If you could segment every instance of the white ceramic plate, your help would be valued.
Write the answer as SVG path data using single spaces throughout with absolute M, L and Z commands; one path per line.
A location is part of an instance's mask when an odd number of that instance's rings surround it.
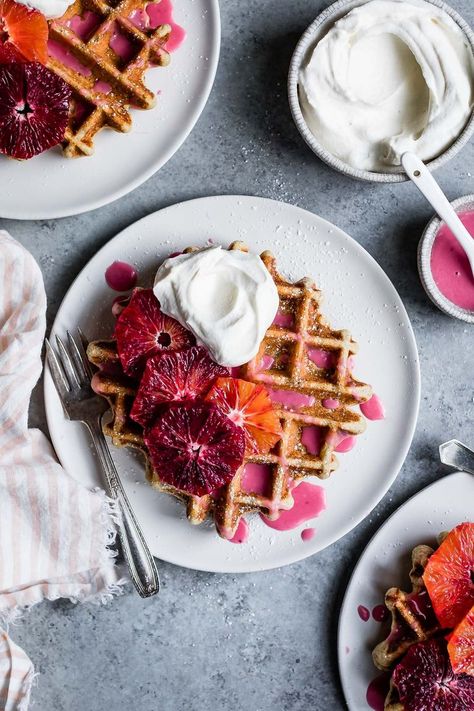
M 371 650 L 383 637 L 383 628 L 372 617 L 367 621 L 363 621 L 358 614 L 358 606 L 362 605 L 370 611 L 383 602 L 386 590 L 394 586 L 410 590 L 408 574 L 411 566 L 411 551 L 418 544 L 436 545 L 436 536 L 442 531 L 449 530 L 461 522 L 473 520 L 474 480 L 471 475 L 458 472 L 441 479 L 419 492 L 397 510 L 383 525 L 367 546 L 354 571 L 347 589 L 340 614 L 338 636 L 338 654 L 340 674 L 346 700 L 350 711 L 363 711 L 370 708 L 366 700 L 367 689 L 372 680 L 380 674 L 372 663 Z
M 228 196 L 205 198 L 182 203 L 157 212 L 130 226 L 101 249 L 73 283 L 57 315 L 53 329 L 60 334 L 79 325 L 90 339 L 108 337 L 114 328 L 109 308 L 114 294 L 104 283 L 104 271 L 116 259 L 136 263 L 141 284 L 150 284 L 157 266 L 166 255 L 190 245 L 203 245 L 210 239 L 225 245 L 236 239 L 244 240 L 256 252 L 270 247 L 276 255 L 282 271 L 293 279 L 309 275 L 315 278 L 325 294 L 325 312 L 335 327 L 349 327 L 361 347 L 357 357 L 356 376 L 372 384 L 386 406 L 387 420 L 370 423 L 353 451 L 340 457 L 340 469 L 321 485 L 326 489 L 327 509 L 315 523 L 317 534 L 311 541 L 302 542 L 300 528 L 283 534 L 268 528 L 255 516 L 251 517 L 249 542 L 243 545 L 235 545 L 218 538 L 211 524 L 194 527 L 187 523 L 182 505 L 168 496 L 154 491 L 145 483 L 142 464 L 130 452 L 115 449 L 114 455 L 125 480 L 126 487 L 154 554 L 159 558 L 188 567 L 210 571 L 241 572 L 267 569 L 287 564 L 309 556 L 343 536 L 371 511 L 387 490 L 401 467 L 411 442 L 418 412 L 420 379 L 417 351 L 412 329 L 400 298 L 382 270 L 361 246 L 340 230 L 317 216 L 296 207 L 262 198 Z M 45 396 L 48 422 L 53 442 L 60 459 L 71 474 L 88 486 L 96 485 L 100 478 L 82 425 L 66 421 L 48 373 L 45 380 Z
M 171 56 L 171 62 L 166 68 L 150 68 L 145 77 L 146 84 L 153 92 L 158 93 L 156 106 L 150 110 L 132 110 L 133 127 L 129 133 L 123 134 L 110 130 L 102 130 L 96 137 L 94 155 L 75 159 L 64 159 L 59 146 L 28 161 L 19 162 L 0 157 L 0 216 L 5 218 L 24 219 L 52 219 L 80 213 L 100 207 L 128 193 L 154 174 L 177 151 L 192 129 L 204 108 L 212 86 L 217 66 L 220 44 L 220 21 L 218 0 L 174 0 L 174 20 L 185 29 L 187 35 L 183 43 Z

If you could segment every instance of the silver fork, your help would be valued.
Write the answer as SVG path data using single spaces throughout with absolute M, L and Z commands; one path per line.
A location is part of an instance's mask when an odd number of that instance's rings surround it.
M 110 408 L 105 399 L 95 394 L 91 387 L 92 374 L 85 350 L 87 346 L 87 342 L 79 328 L 77 341 L 68 330 L 67 335 L 68 346 L 56 335 L 57 353 L 46 338 L 46 352 L 51 374 L 66 415 L 70 420 L 79 421 L 85 424 L 91 436 L 104 476 L 104 485 L 109 496 L 117 501 L 121 512 L 122 523 L 119 528 L 119 535 L 124 557 L 127 563 L 131 577 L 137 591 L 141 597 L 149 597 L 157 593 L 160 587 L 157 567 L 145 540 L 125 492 L 102 431 L 101 421 L 103 414 Z

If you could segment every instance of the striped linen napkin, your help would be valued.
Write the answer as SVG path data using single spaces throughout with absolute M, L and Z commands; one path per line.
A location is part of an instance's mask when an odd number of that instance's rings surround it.
M 113 504 L 101 490 L 90 491 L 68 476 L 57 462 L 50 444 L 41 431 L 28 429 L 28 409 L 31 392 L 41 373 L 41 352 L 45 330 L 46 297 L 40 271 L 32 256 L 7 233 L 0 230 L 0 622 L 5 628 L 18 614 L 20 609 L 42 601 L 65 597 L 75 601 L 103 601 L 120 592 L 124 582 L 109 545 L 114 542 L 116 512 Z M 32 664 L 25 653 L 13 643 L 7 633 L 0 629 L 0 710 L 5 711 L 22 711 L 27 708 L 34 672 Z

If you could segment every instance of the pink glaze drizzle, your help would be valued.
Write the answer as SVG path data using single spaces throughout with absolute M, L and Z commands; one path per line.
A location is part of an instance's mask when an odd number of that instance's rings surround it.
M 310 454 L 317 456 L 320 452 L 323 440 L 323 428 L 311 425 L 303 428 L 301 440 L 303 445 Z M 341 453 L 345 453 L 351 450 L 356 445 L 356 437 L 348 434 L 343 431 L 340 431 L 329 434 L 328 438 L 328 443 L 333 447 L 335 452 Z
M 385 621 L 388 617 L 388 611 L 387 607 L 383 604 L 379 604 L 373 608 L 372 612 L 372 616 L 375 621 L 380 622 Z
M 379 397 L 375 393 L 367 402 L 359 404 L 361 411 L 367 419 L 374 421 L 377 420 L 383 420 L 385 417 L 385 410 L 383 405 Z
M 370 612 L 367 607 L 363 606 L 364 605 L 359 605 L 357 609 L 358 614 L 361 620 L 365 622 L 369 620 L 370 618 Z
M 149 26 L 152 30 L 163 24 L 168 24 L 172 27 L 170 37 L 165 46 L 167 51 L 172 52 L 178 49 L 181 45 L 186 37 L 186 33 L 183 27 L 174 22 L 173 15 L 173 6 L 171 0 L 161 0 L 161 2 L 147 4 L 146 11 L 149 17 Z
M 308 348 L 308 357 L 311 361 L 315 363 L 317 367 L 324 369 L 329 369 L 334 367 L 335 361 L 335 355 L 330 351 L 325 350 L 320 348 Z
M 296 411 L 304 407 L 312 406 L 314 402 L 314 397 L 305 394 L 287 390 L 275 390 L 271 388 L 267 388 L 272 401 L 280 404 L 286 409 Z
M 105 280 L 109 287 L 116 291 L 127 291 L 131 289 L 135 286 L 137 279 L 137 273 L 134 267 L 127 263 L 120 261 L 114 261 L 107 269 L 105 273 Z
M 91 76 L 91 69 L 81 63 L 77 57 L 70 51 L 66 50 L 64 46 L 55 40 L 49 39 L 48 42 L 48 54 L 52 57 L 63 63 L 64 65 L 84 76 Z
M 248 493 L 255 493 L 259 495 L 269 497 L 271 494 L 272 474 L 271 467 L 265 464 L 249 463 L 245 465 L 241 481 L 242 489 Z
M 301 533 L 301 539 L 305 542 L 309 541 L 313 539 L 316 533 L 316 529 L 314 528 L 305 528 Z
M 104 94 L 108 94 L 112 91 L 112 87 L 106 82 L 101 80 L 97 80 L 94 85 L 94 90 L 96 91 Z
M 235 533 L 233 537 L 228 539 L 229 542 L 236 544 L 242 544 L 248 541 L 249 535 L 249 527 L 247 521 L 242 517 L 239 522 L 238 526 Z
M 327 398 L 323 400 L 322 401 L 322 405 L 327 409 L 336 409 L 338 408 L 340 404 L 339 400 L 331 398 Z
M 431 269 L 434 280 L 442 294 L 453 303 L 462 308 L 469 310 L 474 310 L 474 280 L 467 256 L 447 226 L 443 225 L 436 236 L 431 253 Z M 459 217 L 471 235 L 474 236 L 474 211 L 461 213 Z
M 293 489 L 294 506 L 290 509 L 281 511 L 277 520 L 272 520 L 262 514 L 260 516 L 263 522 L 268 526 L 276 530 L 283 531 L 290 530 L 295 528 L 309 520 L 319 515 L 326 507 L 325 494 L 324 489 L 320 486 L 303 481 Z
M 87 10 L 81 15 L 76 15 L 69 19 L 66 24 L 82 41 L 86 42 L 92 35 L 101 23 L 101 19 L 98 14 L 88 10 Z
M 366 698 L 368 706 L 375 711 L 384 711 L 385 699 L 389 691 L 390 679 L 390 673 L 383 673 L 371 681 L 367 689 Z
M 109 42 L 109 46 L 117 56 L 125 63 L 131 60 L 136 50 L 132 42 L 120 29 L 116 21 L 114 22 L 113 31 Z
M 292 328 L 294 325 L 294 317 L 292 313 L 285 313 L 279 309 L 277 312 L 275 317 L 272 324 L 283 328 Z

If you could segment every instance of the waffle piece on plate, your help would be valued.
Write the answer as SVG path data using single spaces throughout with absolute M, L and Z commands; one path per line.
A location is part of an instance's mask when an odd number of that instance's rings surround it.
M 69 123 L 63 144 L 64 153 L 68 158 L 93 154 L 95 136 L 105 126 L 121 132 L 129 131 L 132 123 L 130 106 L 149 110 L 156 104 L 156 97 L 143 83 L 144 74 L 151 65 L 168 65 L 170 56 L 164 47 L 170 35 L 171 27 L 167 24 L 160 25 L 154 29 L 137 27 L 132 20 L 140 13 L 144 13 L 148 3 L 143 0 L 76 0 L 61 18 L 49 21 L 49 55 L 47 63 L 48 68 L 60 76 L 72 88 L 73 96 Z M 91 24 L 89 30 L 80 32 L 82 38 L 73 30 L 75 17 Z
M 332 331 L 320 313 L 321 294 L 308 278 L 292 284 L 284 280 L 277 271 L 275 261 L 268 251 L 260 256 L 275 282 L 279 297 L 279 325 L 272 325 L 267 331 L 256 358 L 241 368 L 240 377 L 257 384 L 262 383 L 269 390 L 282 426 L 283 437 L 268 454 L 246 453 L 242 465 L 230 482 L 213 494 L 195 496 L 177 489 L 162 481 L 159 472 L 152 467 L 141 429 L 129 416 L 139 383 L 120 373 L 120 363 L 115 342 L 97 341 L 89 344 L 88 357 L 99 369 L 94 378 L 94 389 L 109 400 L 112 413 L 111 421 L 104 424 L 104 431 L 115 445 L 134 447 L 142 452 L 146 461 L 147 477 L 152 486 L 175 496 L 186 503 L 188 520 L 197 525 L 212 513 L 219 533 L 227 539 L 233 536 L 243 515 L 252 512 L 259 512 L 276 519 L 280 510 L 289 509 L 293 506 L 292 489 L 301 479 L 312 476 L 326 479 L 338 465 L 334 450 L 344 437 L 361 433 L 365 428 L 365 420 L 354 407 L 372 396 L 371 387 L 354 379 L 352 375 L 352 356 L 358 350 L 348 331 Z M 252 490 L 246 481 L 249 464 L 264 467 L 266 483 L 262 494 Z M 316 431 L 315 445 L 310 452 L 304 443 L 303 429 L 310 427 Z M 248 250 L 244 244 L 235 241 L 228 249 Z
M 373 659 L 376 666 L 383 671 L 389 671 L 413 644 L 429 639 L 438 632 L 440 628 L 432 607 L 423 579 L 423 574 L 429 559 L 433 553 L 433 549 L 425 545 L 419 545 L 412 550 L 412 567 L 410 573 L 410 579 L 412 586 L 412 590 L 409 594 L 398 588 L 390 588 L 387 592 L 385 598 L 385 604 L 391 614 L 391 628 L 388 637 L 378 644 L 373 651 Z

